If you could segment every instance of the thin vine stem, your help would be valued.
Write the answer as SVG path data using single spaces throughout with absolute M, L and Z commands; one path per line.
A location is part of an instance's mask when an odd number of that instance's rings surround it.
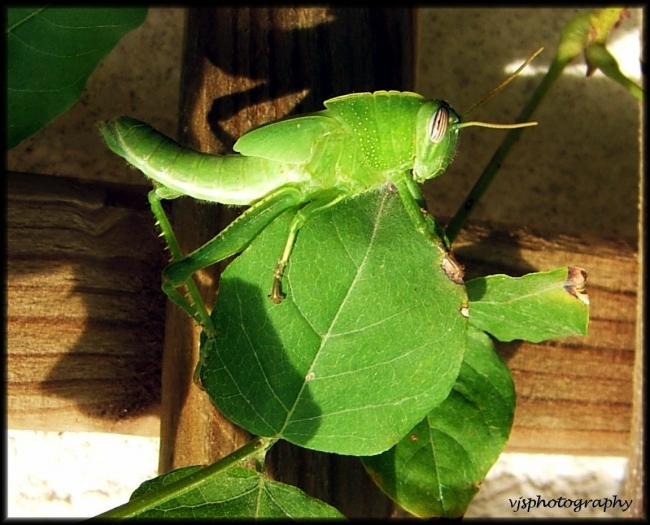
M 183 478 L 145 494 L 126 503 L 97 516 L 92 519 L 117 518 L 126 518 L 135 517 L 144 512 L 159 506 L 167 501 L 174 499 L 189 491 L 197 488 L 214 476 L 225 471 L 230 468 L 250 459 L 258 459 L 264 456 L 278 439 L 257 437 L 222 459 Z
M 506 136 L 466 198 L 463 204 L 451 220 L 445 231 L 450 243 L 452 243 L 492 182 L 502 163 L 523 132 L 525 128 L 517 128 L 509 131 Z M 566 57 L 556 56 L 549 70 L 531 98 L 515 121 L 519 123 L 528 121 L 539 106 L 552 85 L 558 79 L 567 63 Z
M 584 13 L 570 20 L 562 30 L 556 53 L 550 68 L 528 103 L 517 118 L 516 122 L 528 121 L 541 103 L 550 88 L 559 77 L 566 66 L 576 57 L 586 54 L 588 69 L 599 68 L 608 76 L 622 85 L 639 100 L 643 100 L 643 90 L 620 73 L 617 63 L 605 47 L 606 36 L 621 22 L 623 9 L 618 8 Z M 445 232 L 450 243 L 454 240 L 486 191 L 504 160 L 523 132 L 523 128 L 516 128 L 508 133 L 470 192 L 462 205 L 450 222 Z

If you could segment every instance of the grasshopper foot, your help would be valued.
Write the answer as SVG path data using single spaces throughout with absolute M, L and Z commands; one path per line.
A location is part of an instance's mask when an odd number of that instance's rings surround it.
M 285 296 L 284 295 L 281 290 L 281 281 L 275 277 L 272 289 L 271 294 L 268 296 L 274 304 L 280 304 L 283 300 Z
M 275 304 L 280 304 L 285 297 L 281 290 L 281 284 L 284 271 L 285 264 L 281 261 L 279 261 L 275 269 L 272 290 L 268 297 Z

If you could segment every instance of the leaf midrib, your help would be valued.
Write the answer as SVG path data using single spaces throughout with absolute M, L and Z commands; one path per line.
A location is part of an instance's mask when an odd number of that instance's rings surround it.
M 378 217 L 380 217 L 385 207 L 387 197 L 384 193 L 380 204 L 377 209 L 373 223 L 373 228 L 369 243 L 363 258 L 355 273 L 354 279 L 352 280 L 347 292 L 331 321 L 326 332 L 321 337 L 321 344 L 315 354 L 307 373 L 313 369 L 327 342 L 330 338 L 330 334 L 346 304 L 350 295 L 355 287 L 364 268 L 369 255 L 371 253 L 379 226 L 379 222 Z M 292 416 L 296 409 L 308 382 L 304 379 L 301 387 L 296 396 L 293 404 L 287 415 L 283 426 L 279 433 L 281 436 L 287 427 L 292 421 Z

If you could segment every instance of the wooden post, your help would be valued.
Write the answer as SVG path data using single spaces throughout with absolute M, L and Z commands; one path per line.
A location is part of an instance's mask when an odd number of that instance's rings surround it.
M 190 9 L 187 23 L 181 100 L 180 141 L 200 151 L 228 152 L 237 137 L 252 127 L 295 113 L 322 109 L 323 100 L 342 94 L 385 89 L 412 90 L 414 74 L 413 37 L 415 33 L 414 15 L 410 9 L 259 8 L 255 9 Z M 185 314 L 169 306 L 163 366 L 160 471 L 165 472 L 185 465 L 211 463 L 243 444 L 249 437 L 218 414 L 205 394 L 192 384 L 192 374 L 198 355 L 198 331 Z M 388 516 L 393 506 L 367 478 L 357 459 L 313 453 L 284 444 L 275 447 L 270 463 L 274 478 L 296 484 L 311 494 L 327 501 L 349 516 Z M 233 210 L 195 204 L 188 199 L 174 203 L 173 223 L 183 250 L 190 251 L 214 236 L 233 216 Z M 199 274 L 198 282 L 206 302 L 211 307 L 216 293 L 218 274 L 213 269 Z

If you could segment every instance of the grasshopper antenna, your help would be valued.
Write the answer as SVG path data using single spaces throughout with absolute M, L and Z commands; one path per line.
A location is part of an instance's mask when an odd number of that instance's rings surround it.
M 533 61 L 544 49 L 543 46 L 536 51 L 513 73 L 503 81 L 494 89 L 477 102 L 466 111 L 464 112 L 462 116 L 466 116 L 467 115 L 491 99 L 509 84 L 513 80 L 517 77 L 519 73 Z
M 462 116 L 466 115 L 485 103 L 492 98 L 508 85 L 513 79 L 517 77 L 520 72 L 545 49 L 542 47 L 534 53 L 512 74 L 503 81 L 494 89 L 486 95 L 466 111 Z M 529 122 L 510 124 L 498 124 L 479 121 L 472 121 L 462 122 L 455 125 L 456 129 L 460 129 L 473 126 L 500 129 L 513 129 L 533 126 L 537 125 L 537 122 Z

